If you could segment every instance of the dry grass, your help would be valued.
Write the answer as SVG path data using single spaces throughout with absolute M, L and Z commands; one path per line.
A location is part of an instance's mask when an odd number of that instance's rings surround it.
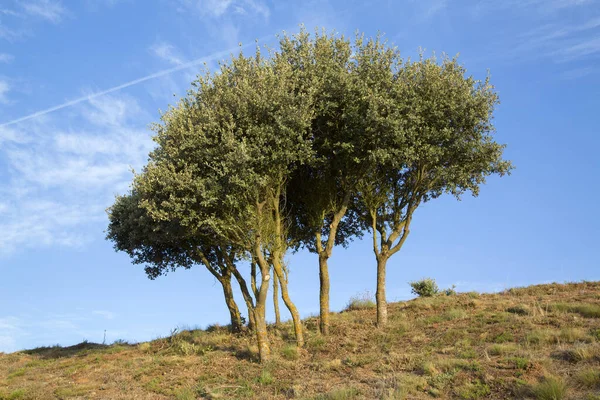
M 299 350 L 292 346 L 293 332 L 289 323 L 270 327 L 273 359 L 262 365 L 257 362 L 254 341 L 251 335 L 230 335 L 224 328 L 212 327 L 210 331 L 189 330 L 149 342 L 132 345 L 121 343 L 106 346 L 90 343 L 67 347 L 49 347 L 9 354 L 0 354 L 0 399 L 290 399 L 424 399 L 437 398 L 460 399 L 600 399 L 600 318 L 594 313 L 600 305 L 600 282 L 587 282 L 567 285 L 554 284 L 512 289 L 499 294 L 481 295 L 474 293 L 416 299 L 408 302 L 389 304 L 389 327 L 382 329 L 375 328 L 375 309 L 368 307 L 331 315 L 331 336 L 323 337 L 317 333 L 318 318 L 305 319 L 307 346 Z

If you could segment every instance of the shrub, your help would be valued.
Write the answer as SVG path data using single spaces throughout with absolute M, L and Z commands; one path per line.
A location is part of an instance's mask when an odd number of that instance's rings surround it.
M 452 285 L 452 287 L 450 288 L 445 289 L 443 292 L 446 296 L 453 296 L 457 294 L 456 290 L 456 285 Z
M 409 283 L 412 288 L 411 292 L 416 295 L 420 297 L 431 297 L 439 293 L 439 289 L 434 279 L 429 278 L 425 278 L 419 281 L 414 281 Z
M 362 294 L 351 297 L 347 305 L 346 309 L 347 311 L 360 310 L 375 308 L 376 306 L 375 302 L 373 301 L 372 297 L 368 291 L 367 291 Z

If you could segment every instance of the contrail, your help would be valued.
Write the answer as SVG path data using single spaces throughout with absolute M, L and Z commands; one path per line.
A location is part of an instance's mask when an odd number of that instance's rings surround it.
M 12 125 L 54 112 L 95 98 L 101 96 L 129 87 L 149 80 L 163 76 L 222 57 L 229 55 L 250 45 L 244 45 L 217 52 L 207 56 L 193 60 L 175 67 L 157 72 L 122 84 L 100 92 L 95 93 L 69 101 L 59 105 L 49 108 L 0 124 L 0 128 Z M 258 40 L 260 41 L 266 39 L 266 37 Z

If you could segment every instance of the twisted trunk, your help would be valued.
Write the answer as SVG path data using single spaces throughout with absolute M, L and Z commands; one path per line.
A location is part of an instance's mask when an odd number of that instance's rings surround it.
M 302 325 L 299 312 L 289 296 L 288 289 L 288 283 L 284 273 L 280 259 L 274 259 L 273 262 L 273 268 L 276 274 L 280 284 L 282 295 L 283 300 L 290 313 L 292 317 L 296 339 L 298 347 L 304 347 L 304 341 Z
M 252 296 L 249 291 L 245 280 L 239 271 L 234 265 L 231 268 L 233 276 L 235 277 L 237 281 L 241 291 L 248 310 L 248 329 L 252 332 L 255 328 L 256 324 L 256 320 L 254 310 L 254 304 Z
M 273 279 L 273 299 L 275 318 L 275 323 L 278 327 L 281 323 L 280 316 L 279 301 L 278 296 L 279 294 L 278 279 Z

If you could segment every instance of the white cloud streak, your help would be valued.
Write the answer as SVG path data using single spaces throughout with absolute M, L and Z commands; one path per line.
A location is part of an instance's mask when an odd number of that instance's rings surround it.
M 125 191 L 132 177 L 131 169 L 141 167 L 153 145 L 145 125 L 149 117 L 139 106 L 136 100 L 128 96 L 107 95 L 106 97 L 92 99 L 88 104 L 80 104 L 70 118 L 71 123 L 79 127 L 77 131 L 61 129 L 60 120 L 47 117 L 22 123 L 14 127 L 0 127 L 0 159 L 4 165 L 0 172 L 6 175 L 0 182 L 0 203 L 4 206 L 0 223 L 0 254 L 9 255 L 17 249 L 30 248 L 41 248 L 49 246 L 81 247 L 100 236 L 103 228 L 97 227 L 106 220 L 105 209 L 112 202 L 114 194 Z
M 14 60 L 14 56 L 6 53 L 0 53 L 0 63 L 9 63 L 13 61 Z
M 2 80 L 0 80 L 0 104 L 6 104 L 10 101 L 8 101 L 7 93 L 8 93 L 10 89 L 10 85 L 6 81 Z
M 34 1 L 25 1 L 20 4 L 24 12 L 28 15 L 47 20 L 55 24 L 60 22 L 66 14 L 67 12 L 60 2 L 51 0 L 38 0 Z
M 181 65 L 185 63 L 183 59 L 180 55 L 178 50 L 172 45 L 168 43 L 162 41 L 153 45 L 150 50 L 154 55 L 163 60 L 175 65 Z
M 108 320 L 111 320 L 115 318 L 115 314 L 112 312 L 104 310 L 93 311 L 93 314 L 101 316 Z
M 133 80 L 105 90 L 81 97 L 75 99 L 56 106 L 52 107 L 0 124 L 0 128 L 6 127 L 12 125 L 39 117 L 70 107 L 113 93 L 128 87 L 132 86 L 154 79 L 161 77 L 183 70 L 230 55 L 239 51 L 240 47 L 236 47 L 213 53 L 210 55 L 187 62 L 172 68 L 167 69 Z M 250 45 L 245 45 L 241 47 L 242 49 Z M 264 40 L 267 38 L 263 38 L 259 40 Z
M 267 20 L 270 16 L 270 9 L 263 1 L 259 0 L 179 0 L 182 7 L 182 11 L 193 11 L 197 12 L 202 16 L 216 19 L 224 17 L 229 13 L 247 16 L 259 16 Z

